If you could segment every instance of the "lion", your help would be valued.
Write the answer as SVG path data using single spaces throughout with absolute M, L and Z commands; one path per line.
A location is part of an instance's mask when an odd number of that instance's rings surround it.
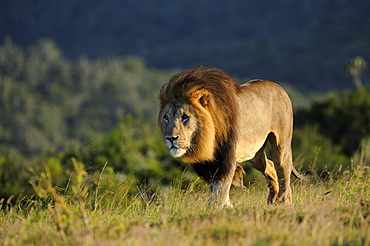
M 293 127 L 293 114 L 292 105 L 288 95 L 282 87 L 273 82 L 265 80 L 252 80 L 240 85 L 221 69 L 204 66 L 198 66 L 174 75 L 161 89 L 158 97 L 160 103 L 158 117 L 158 124 L 166 146 L 172 156 L 192 165 L 199 176 L 210 185 L 211 191 L 210 203 L 217 203 L 221 206 L 232 207 L 229 196 L 229 191 L 232 184 L 243 188 L 243 178 L 245 171 L 238 163 L 249 161 L 253 167 L 263 173 L 267 181 L 268 195 L 267 200 L 268 204 L 281 203 L 292 204 L 292 193 L 290 185 L 290 177 L 292 173 L 299 179 L 306 179 L 311 177 L 310 173 L 301 174 L 293 167 L 291 146 Z M 275 164 L 267 158 L 264 150 L 268 141 L 271 146 L 272 156 Z

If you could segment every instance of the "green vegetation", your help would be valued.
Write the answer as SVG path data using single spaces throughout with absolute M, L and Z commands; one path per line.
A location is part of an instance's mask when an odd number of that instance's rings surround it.
M 23 51 L 8 39 L 0 50 L 0 245 L 161 245 L 165 244 L 188 245 L 240 244 L 255 245 L 313 245 L 369 245 L 370 207 L 370 172 L 370 96 L 366 82 L 354 91 L 335 92 L 318 100 L 311 101 L 290 86 L 285 86 L 292 98 L 296 113 L 293 144 L 294 164 L 299 169 L 315 169 L 320 177 L 308 182 L 293 182 L 294 206 L 267 206 L 265 200 L 265 183 L 261 174 L 246 164 L 246 190 L 232 190 L 233 210 L 215 210 L 206 205 L 209 194 L 208 187 L 195 176 L 191 168 L 170 157 L 159 135 L 155 119 L 158 106 L 156 96 L 161 86 L 176 71 L 161 71 L 147 68 L 141 58 L 133 57 L 90 60 L 83 58 L 73 61 L 64 58 L 62 53 L 51 40 L 43 40 Z M 353 75 L 363 67 L 364 61 L 358 66 L 352 61 Z
M 361 0 L 263 1 L 216 1 L 212 0 L 114 1 L 90 1 L 84 0 L 50 1 L 0 1 L 0 245 L 265 245 L 370 245 L 370 97 L 368 81 L 370 2 Z M 170 157 L 160 137 L 156 124 L 157 101 L 156 96 L 161 87 L 176 71 L 200 64 L 216 66 L 239 78 L 261 78 L 289 82 L 283 84 L 292 99 L 295 112 L 295 124 L 293 144 L 294 163 L 298 170 L 314 169 L 319 178 L 305 182 L 293 180 L 294 206 L 266 206 L 266 191 L 264 178 L 246 162 L 245 190 L 232 189 L 231 194 L 235 209 L 216 210 L 207 205 L 210 190 L 193 172 L 191 168 Z M 295 89 L 324 90 L 331 88 L 349 88 L 353 82 L 355 89 L 321 93 L 320 100 L 308 93 L 303 94 Z
M 344 91 L 340 93 L 333 94 L 323 101 L 317 101 L 313 103 L 310 110 L 302 111 L 296 114 L 299 124 L 303 122 L 320 126 L 320 133 L 329 138 L 340 147 L 342 152 L 350 156 L 353 152 L 357 150 L 362 140 L 370 136 L 370 95 L 368 91 L 364 89 L 360 89 L 355 91 Z
M 0 197 L 7 199 L 13 195 L 20 199 L 34 193 L 28 182 L 38 177 L 43 170 L 48 170 L 53 177 L 54 185 L 66 186 L 70 175 L 73 171 L 72 158 L 82 163 L 90 170 L 100 170 L 106 165 L 111 173 L 117 175 L 119 181 L 133 183 L 130 192 L 136 192 L 136 186 L 145 187 L 152 184 L 168 185 L 177 177 L 184 176 L 186 186 L 194 176 L 192 169 L 170 157 L 159 135 L 155 120 L 158 105 L 156 96 L 160 88 L 175 72 L 148 69 L 141 58 L 133 57 L 91 60 L 83 58 L 76 61 L 67 60 L 51 40 L 43 40 L 26 50 L 20 49 L 9 40 L 0 49 Z M 348 168 L 351 160 L 361 146 L 367 144 L 370 137 L 370 115 L 365 113 L 370 111 L 370 97 L 365 83 L 361 89 L 332 94 L 328 97 L 312 103 L 307 98 L 290 86 L 284 86 L 291 96 L 296 111 L 293 150 L 295 166 L 299 169 L 313 169 L 326 175 L 341 167 Z M 247 171 L 246 183 L 252 183 L 261 174 L 251 168 L 249 164 L 245 164 Z
M 97 141 L 110 131 L 125 115 L 131 114 L 144 120 L 153 118 L 157 109 L 157 103 L 156 96 L 161 86 L 175 72 L 167 72 L 147 69 L 142 59 L 135 57 L 104 59 L 93 61 L 83 58 L 76 61 L 66 60 L 53 41 L 43 40 L 24 51 L 17 47 L 8 39 L 0 49 L 0 153 L 23 154 L 27 156 L 38 155 L 46 151 L 59 151 L 86 144 L 92 139 Z
M 69 182 L 64 186 L 53 186 L 54 178 L 50 171 L 43 172 L 36 180 L 31 182 L 37 195 L 31 199 L 25 198 L 19 201 L 18 205 L 0 210 L 0 231 L 1 245 L 177 245 L 351 245 L 368 245 L 370 241 L 370 153 L 369 149 L 358 152 L 358 157 L 351 167 L 340 171 L 340 178 L 314 182 L 297 182 L 293 183 L 294 197 L 294 206 L 281 205 L 271 206 L 266 205 L 264 182 L 262 178 L 257 181 L 258 185 L 252 185 L 244 190 L 238 189 L 232 190 L 231 196 L 235 209 L 216 210 L 206 204 L 209 193 L 208 188 L 198 180 L 193 180 L 183 189 L 182 179 L 178 179 L 169 186 L 165 187 L 152 186 L 148 189 L 139 189 L 136 195 L 130 195 L 131 183 L 118 181 L 109 170 L 109 165 L 105 165 L 101 171 L 89 174 L 85 170 L 82 164 L 73 159 L 73 171 L 70 175 Z

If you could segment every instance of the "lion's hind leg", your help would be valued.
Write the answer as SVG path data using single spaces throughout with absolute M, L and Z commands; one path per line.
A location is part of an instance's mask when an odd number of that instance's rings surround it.
M 237 163 L 236 167 L 232 181 L 232 185 L 236 187 L 245 188 L 244 184 L 243 183 L 243 179 L 246 174 L 246 173 L 242 166 L 238 164 Z
M 250 161 L 253 167 L 263 173 L 266 178 L 268 190 L 268 197 L 267 201 L 269 205 L 275 203 L 278 197 L 279 190 L 279 186 L 278 177 L 275 169 L 274 164 L 271 160 L 268 160 L 264 151 L 264 150 L 266 143 L 265 144 L 256 154 Z
M 279 190 L 278 201 L 287 204 L 292 204 L 292 193 L 290 185 L 290 180 L 292 169 L 293 164 L 292 159 L 291 140 L 288 139 L 284 141 L 280 141 L 276 138 L 275 134 L 269 134 L 269 140 L 271 145 L 273 158 L 275 162 L 279 183 Z

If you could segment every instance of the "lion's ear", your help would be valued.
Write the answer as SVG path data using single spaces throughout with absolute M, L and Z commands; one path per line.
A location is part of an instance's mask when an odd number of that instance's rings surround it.
M 192 93 L 191 98 L 192 100 L 197 101 L 201 104 L 204 108 L 208 106 L 210 100 L 210 96 L 208 91 L 204 89 L 200 89 Z
M 207 95 L 204 95 L 198 100 L 199 102 L 203 107 L 207 107 L 210 100 L 210 98 L 209 94 L 205 94 Z

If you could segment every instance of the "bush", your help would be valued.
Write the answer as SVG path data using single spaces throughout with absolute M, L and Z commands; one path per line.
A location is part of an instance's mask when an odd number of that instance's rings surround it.
M 171 158 L 160 137 L 159 132 L 154 120 L 144 123 L 130 116 L 126 116 L 101 142 L 93 142 L 84 148 L 66 154 L 65 159 L 67 160 L 73 156 L 83 163 L 89 168 L 100 170 L 107 162 L 107 167 L 113 168 L 115 174 L 120 176 L 122 182 L 129 181 L 136 185 L 143 183 L 148 184 L 158 183 L 162 185 L 169 184 L 183 173 L 186 167 L 177 160 Z M 189 178 L 191 173 L 187 173 Z
M 311 169 L 316 171 L 319 176 L 323 171 L 330 171 L 338 170 L 341 165 L 349 164 L 349 160 L 346 156 L 342 154 L 339 147 L 334 144 L 331 140 L 324 136 L 320 134 L 317 127 L 307 125 L 299 128 L 296 128 L 293 135 L 293 143 L 292 141 L 294 163 L 295 167 L 299 169 L 306 170 Z
M 351 156 L 359 147 L 362 140 L 370 136 L 370 93 L 365 89 L 361 90 L 347 91 L 330 95 L 326 100 L 313 102 L 311 109 L 298 112 L 296 118 L 299 126 L 308 124 L 317 126 L 320 133 L 332 140 L 332 142 L 339 146 L 341 151 L 348 156 Z

